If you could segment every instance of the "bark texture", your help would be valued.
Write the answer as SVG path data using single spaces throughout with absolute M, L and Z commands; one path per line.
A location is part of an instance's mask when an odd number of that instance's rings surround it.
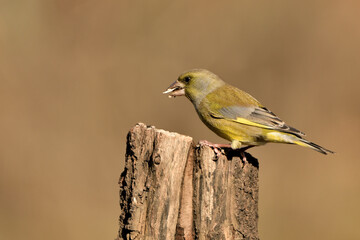
M 154 239 L 175 240 L 210 239 L 258 239 L 257 223 L 258 219 L 258 161 L 246 152 L 246 161 L 242 161 L 238 151 L 227 151 L 217 161 L 213 161 L 214 151 L 206 145 L 195 145 L 191 137 L 156 129 L 139 123 L 130 130 L 127 137 L 127 144 L 125 166 L 119 181 L 120 187 L 120 225 L 117 239 Z

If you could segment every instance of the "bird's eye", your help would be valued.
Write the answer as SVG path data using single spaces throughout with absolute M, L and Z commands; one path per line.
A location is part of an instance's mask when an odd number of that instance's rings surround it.
M 184 76 L 184 81 L 185 83 L 189 83 L 191 79 L 191 77 L 190 76 L 186 76 L 185 78 Z

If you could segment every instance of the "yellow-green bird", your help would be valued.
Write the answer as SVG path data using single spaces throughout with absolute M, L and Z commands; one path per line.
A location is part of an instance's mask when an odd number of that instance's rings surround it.
M 164 93 L 169 93 L 170 97 L 185 96 L 191 101 L 203 123 L 220 137 L 231 141 L 231 145 L 221 144 L 212 144 L 206 141 L 204 143 L 214 148 L 218 155 L 220 147 L 231 147 L 233 149 L 239 149 L 242 145 L 247 145 L 246 149 L 253 146 L 263 145 L 268 142 L 294 144 L 313 149 L 321 153 L 325 154 L 333 152 L 303 138 L 305 134 L 298 130 L 287 125 L 272 112 L 265 107 L 251 95 L 237 88 L 226 83 L 213 73 L 204 69 L 194 69 L 181 74 L 178 78 Z

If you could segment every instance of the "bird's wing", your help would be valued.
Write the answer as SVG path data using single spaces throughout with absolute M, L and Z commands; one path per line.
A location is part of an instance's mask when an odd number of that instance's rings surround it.
M 225 118 L 241 124 L 258 127 L 260 128 L 271 129 L 289 133 L 297 135 L 305 135 L 304 133 L 296 129 L 285 124 L 285 122 L 280 119 L 272 112 L 266 108 L 261 106 L 246 106 L 232 105 L 234 106 L 229 106 L 217 109 L 217 110 L 212 112 L 211 116 L 215 118 Z

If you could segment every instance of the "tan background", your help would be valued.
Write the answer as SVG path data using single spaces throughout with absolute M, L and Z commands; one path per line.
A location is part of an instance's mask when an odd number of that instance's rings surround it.
M 206 68 L 220 75 L 224 80 L 249 92 L 288 123 L 307 133 L 309 139 L 337 152 L 334 156 L 325 156 L 301 147 L 271 144 L 249 151 L 260 160 L 260 212 L 259 231 L 262 239 L 360 239 L 360 163 L 359 159 L 360 111 L 360 28 L 359 1 L 328 0 L 290 1 L 283 0 L 267 1 L 167 1 L 163 0 L 151 1 L 39 0 L 27 1 L 1 0 L 0 8 L 0 239 L 115 239 L 118 226 L 118 178 L 123 167 L 127 131 L 138 121 L 192 136 L 197 140 L 204 139 L 224 143 L 201 123 L 191 105 L 185 98 L 169 99 L 161 93 L 182 71 L 196 67 Z

